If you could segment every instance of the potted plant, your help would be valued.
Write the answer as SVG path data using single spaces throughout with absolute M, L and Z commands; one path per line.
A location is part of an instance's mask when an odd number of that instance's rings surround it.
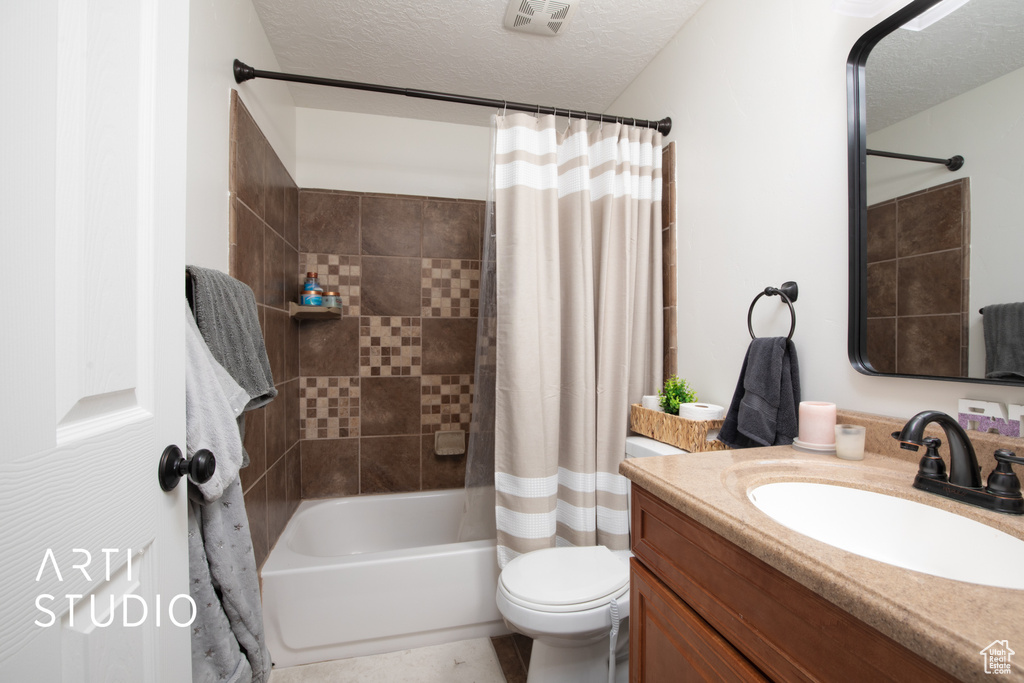
M 698 400 L 696 393 L 689 387 L 686 381 L 674 375 L 666 380 L 663 387 L 659 392 L 659 402 L 665 413 L 675 415 L 679 415 L 679 406 L 683 403 L 692 403 Z
M 654 408 L 646 408 L 640 404 L 633 404 L 630 408 L 630 427 L 634 432 L 690 452 L 725 450 L 729 447 L 715 438 L 724 420 L 719 419 L 696 419 L 679 415 L 681 404 L 697 403 L 698 399 L 696 393 L 685 381 L 674 375 L 667 379 L 658 394 L 658 399 L 661 410 Z

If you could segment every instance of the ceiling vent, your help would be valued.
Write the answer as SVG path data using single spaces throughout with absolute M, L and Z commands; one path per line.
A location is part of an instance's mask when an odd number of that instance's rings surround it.
M 510 0 L 504 22 L 504 27 L 510 30 L 548 36 L 556 36 L 565 32 L 577 8 L 579 0 Z

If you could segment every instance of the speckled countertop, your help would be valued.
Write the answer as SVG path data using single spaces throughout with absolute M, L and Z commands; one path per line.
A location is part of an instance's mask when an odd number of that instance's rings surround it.
M 911 488 L 917 462 L 868 453 L 863 461 L 847 462 L 830 455 L 811 454 L 784 446 L 633 459 L 621 463 L 620 472 L 638 485 L 866 623 L 962 680 L 987 680 L 980 651 L 995 640 L 1008 640 L 1009 647 L 1021 653 L 1013 661 L 1013 679 L 1024 680 L 1024 591 L 990 587 L 950 580 L 896 567 L 835 548 L 784 527 L 756 508 L 749 500 L 746 492 L 760 485 L 779 481 L 810 481 L 873 490 L 955 512 L 1024 539 L 1024 518 L 974 508 Z M 941 537 L 941 528 L 928 531 Z

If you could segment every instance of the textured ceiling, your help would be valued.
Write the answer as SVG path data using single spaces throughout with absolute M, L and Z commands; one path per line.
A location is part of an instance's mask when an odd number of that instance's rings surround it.
M 555 38 L 507 31 L 502 24 L 509 0 L 473 0 L 453 3 L 448 0 L 388 0 L 384 2 L 358 2 L 354 0 L 254 0 L 254 5 L 283 72 L 603 112 L 706 0 L 582 0 L 568 30 Z M 488 125 L 491 109 L 341 89 L 291 84 L 291 91 L 297 106 L 481 125 Z M 660 119 L 666 112 L 623 112 L 639 118 Z M 238 54 L 238 58 L 258 69 L 269 69 Z
M 877 131 L 1024 66 L 1024 0 L 972 0 L 955 12 L 924 30 L 918 32 L 899 29 L 882 39 L 869 55 L 866 66 L 868 133 Z

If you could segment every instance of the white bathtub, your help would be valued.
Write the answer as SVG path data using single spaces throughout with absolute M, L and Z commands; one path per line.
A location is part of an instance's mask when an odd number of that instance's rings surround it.
M 508 633 L 495 604 L 498 573 L 494 535 L 487 539 L 456 543 L 465 494 L 461 489 L 453 490 L 367 496 L 302 502 L 269 556 L 261 572 L 266 640 L 276 667 L 386 652 Z

